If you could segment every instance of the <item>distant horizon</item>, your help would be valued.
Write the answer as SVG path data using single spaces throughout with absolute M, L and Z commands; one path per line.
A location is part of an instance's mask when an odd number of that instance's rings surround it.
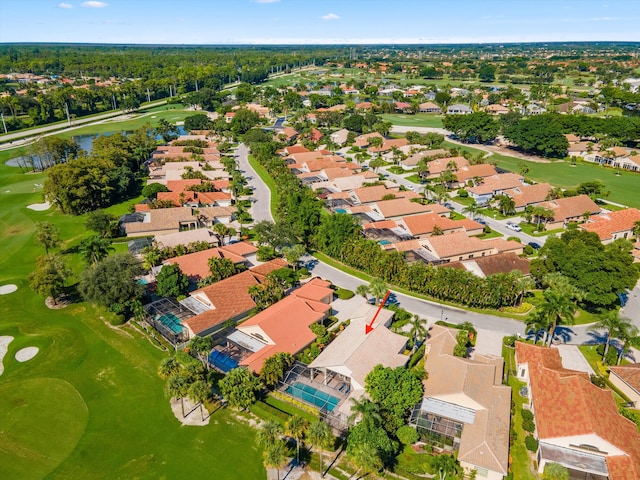
M 178 2 L 167 0 L 1 0 L 0 5 L 0 43 L 48 43 L 138 45 L 447 45 L 606 42 L 640 42 L 640 2 L 625 0 L 504 0 L 454 0 L 447 2 L 433 2 L 418 0 L 184 0 Z

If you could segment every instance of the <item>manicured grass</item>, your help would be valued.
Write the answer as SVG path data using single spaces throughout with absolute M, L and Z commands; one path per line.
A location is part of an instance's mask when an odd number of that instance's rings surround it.
M 163 392 L 163 381 L 155 375 L 158 363 L 167 355 L 131 326 L 116 329 L 107 325 L 103 319 L 108 312 L 85 303 L 78 303 L 59 310 L 48 310 L 43 299 L 30 290 L 27 277 L 33 269 L 37 255 L 44 255 L 44 249 L 33 242 L 35 222 L 48 220 L 60 228 L 64 249 L 90 234 L 84 227 L 84 218 L 66 216 L 55 211 L 37 212 L 24 208 L 29 204 L 42 201 L 40 193 L 32 191 L 25 184 L 14 190 L 12 186 L 29 181 L 41 184 L 46 174 L 20 175 L 19 169 L 0 165 L 0 195 L 3 207 L 0 211 L 0 242 L 4 250 L 0 258 L 0 285 L 12 283 L 19 287 L 15 293 L 0 297 L 0 334 L 16 337 L 4 359 L 5 370 L 0 382 L 0 478 L 40 479 L 95 478 L 265 478 L 261 455 L 254 443 L 254 429 L 238 419 L 232 411 L 223 409 L 214 413 L 207 427 L 183 427 L 173 415 Z M 20 363 L 13 358 L 17 350 L 27 346 L 40 347 L 38 355 L 28 362 Z M 74 283 L 85 266 L 77 253 L 64 255 L 74 272 Z
M 499 232 L 491 229 L 490 233 L 485 233 L 478 235 L 475 237 L 483 240 L 495 238 L 500 238 L 504 236 Z
M 414 115 L 408 114 L 381 114 L 380 116 L 386 121 L 390 121 L 393 125 L 408 126 L 442 128 L 442 115 L 419 113 Z
M 581 352 L 593 370 L 598 374 L 606 378 L 608 377 L 609 373 L 607 366 L 602 364 L 602 356 L 598 354 L 596 350 L 598 348 L 595 346 L 582 345 L 578 347 Z
M 266 184 L 270 191 L 270 211 L 274 212 L 276 207 L 278 203 L 278 195 L 276 187 L 275 182 L 266 169 L 257 161 L 253 155 L 249 155 L 248 158 L 250 164 L 265 184 Z

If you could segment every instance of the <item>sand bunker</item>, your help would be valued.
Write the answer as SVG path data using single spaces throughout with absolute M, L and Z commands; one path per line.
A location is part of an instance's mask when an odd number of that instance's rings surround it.
M 0 286 L 0 295 L 4 295 L 12 293 L 16 291 L 17 289 L 17 285 L 13 284 L 8 284 Z
M 10 336 L 0 336 L 0 375 L 2 375 L 4 368 L 2 361 L 7 352 L 9 344 L 13 341 L 14 337 Z
M 39 350 L 38 347 L 27 347 L 18 351 L 15 355 L 15 359 L 20 362 L 25 362 L 35 357 Z
M 43 202 L 45 203 L 34 204 L 28 205 L 27 208 L 36 211 L 44 211 L 48 210 L 51 206 L 49 202 Z

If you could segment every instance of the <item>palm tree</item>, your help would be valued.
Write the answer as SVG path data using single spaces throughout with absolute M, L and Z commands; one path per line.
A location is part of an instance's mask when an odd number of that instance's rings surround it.
M 497 202 L 500 209 L 503 215 L 507 215 L 515 212 L 515 202 L 512 198 L 505 194 L 501 194 L 494 197 Z
M 277 476 L 277 480 L 280 480 L 280 469 L 287 459 L 286 454 L 286 450 L 284 442 L 279 439 L 272 443 L 266 448 L 263 453 L 263 457 L 264 463 L 266 467 L 272 467 L 276 469 Z
M 535 335 L 534 338 L 534 345 L 538 344 L 537 343 L 539 334 L 541 331 L 548 332 L 550 325 L 549 321 L 547 319 L 539 310 L 534 310 L 528 317 L 526 321 L 527 333 L 533 331 Z M 544 336 L 542 340 L 543 345 L 546 341 L 546 336 Z
M 369 443 L 364 443 L 356 446 L 351 453 L 351 460 L 358 469 L 350 478 L 357 476 L 363 471 L 366 473 L 374 473 L 378 471 L 383 467 L 383 463 L 376 448 Z
M 541 320 L 544 319 L 549 322 L 550 326 L 548 335 L 549 337 L 549 346 L 552 343 L 555 330 L 558 324 L 563 322 L 569 325 L 574 324 L 574 314 L 576 310 L 576 306 L 569 295 L 565 292 L 558 291 L 551 287 L 543 292 L 544 300 L 537 308 Z
M 165 387 L 165 395 L 170 398 L 176 398 L 181 400 L 182 412 L 183 419 L 185 417 L 184 406 L 184 398 L 187 393 L 188 385 L 186 376 L 178 372 L 168 378 Z
M 633 230 L 633 234 L 636 236 L 636 240 L 639 240 L 640 242 L 640 220 L 634 222 Z
M 211 395 L 211 388 L 205 381 L 201 380 L 197 380 L 191 384 L 188 389 L 188 396 L 194 403 L 199 404 L 202 419 L 204 422 L 203 404 Z
M 162 360 L 158 368 L 158 374 L 161 378 L 165 380 L 178 372 L 180 368 L 179 364 L 175 357 L 167 357 Z
M 263 448 L 267 448 L 271 445 L 277 442 L 283 434 L 283 429 L 281 424 L 277 422 L 273 421 L 268 421 L 263 423 L 261 427 L 258 431 L 256 437 L 257 442 L 259 446 Z
M 361 284 L 356 288 L 355 293 L 362 296 L 366 299 L 369 292 L 369 287 L 365 284 Z
M 321 476 L 324 476 L 323 457 L 324 448 L 329 448 L 334 438 L 329 425 L 321 420 L 318 420 L 313 423 L 310 426 L 308 434 L 308 440 L 311 445 L 317 447 L 319 451 L 320 469 Z
M 428 332 L 424 324 L 424 320 L 418 315 L 414 314 L 411 319 L 410 324 L 411 327 L 409 332 L 411 337 L 413 341 L 413 345 L 412 350 L 415 350 L 419 341 L 426 337 Z
M 632 344 L 636 346 L 640 345 L 640 330 L 629 319 L 623 318 L 616 331 L 615 337 L 622 341 L 623 345 L 619 352 L 617 363 L 619 365 L 624 355 Z
M 601 320 L 588 328 L 588 330 L 606 330 L 607 337 L 603 354 L 602 363 L 604 365 L 610 345 L 611 340 L 619 329 L 622 321 L 631 322 L 629 320 L 619 316 L 619 312 L 613 311 L 604 316 Z
M 291 436 L 296 442 L 296 462 L 299 463 L 299 457 L 300 443 L 304 437 L 309 427 L 309 424 L 307 420 L 301 417 L 297 416 L 293 416 L 286 422 L 285 429 L 287 434 Z
M 109 252 L 116 250 L 111 246 L 111 242 L 109 240 L 96 235 L 97 236 L 92 236 L 85 239 L 80 243 L 78 250 L 86 261 L 93 264 L 97 263 L 108 256 Z
M 439 455 L 432 458 L 431 465 L 433 469 L 437 470 L 440 480 L 446 480 L 448 473 L 457 473 L 459 469 L 458 463 L 455 458 L 451 455 Z
M 373 402 L 367 398 L 360 400 L 352 398 L 351 414 L 348 419 L 348 423 L 354 423 L 358 420 L 364 423 L 369 431 L 382 422 L 382 418 L 380 414 L 380 408 L 378 404 Z
M 477 218 L 480 208 L 477 204 L 475 200 L 472 200 L 468 206 L 466 206 L 462 209 L 462 213 L 468 216 L 470 216 L 474 219 Z
M 381 278 L 375 277 L 371 282 L 369 286 L 369 292 L 374 296 L 376 300 L 376 304 L 380 303 L 384 297 L 388 289 L 386 283 Z
M 195 351 L 198 357 L 207 370 L 209 370 L 209 363 L 207 360 L 207 356 L 212 347 L 212 341 L 211 337 L 205 337 L 195 336 L 190 343 L 190 348 Z

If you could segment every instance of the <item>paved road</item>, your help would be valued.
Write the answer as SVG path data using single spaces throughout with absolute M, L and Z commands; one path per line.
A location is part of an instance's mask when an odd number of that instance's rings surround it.
M 110 111 L 102 114 L 89 117 L 76 119 L 72 121 L 72 125 L 62 124 L 50 125 L 24 131 L 5 134 L 0 136 L 0 143 L 11 142 L 11 147 L 15 147 L 19 144 L 26 143 L 32 139 L 46 133 L 73 129 L 91 123 L 97 123 L 103 120 L 123 115 L 122 110 Z M 153 102 L 143 106 L 138 110 L 144 110 L 168 103 L 166 99 Z M 19 142 L 12 142 L 17 139 L 24 139 Z
M 245 145 L 241 143 L 235 150 L 235 156 L 237 164 L 247 180 L 249 185 L 253 189 L 251 213 L 254 222 L 266 221 L 273 221 L 273 217 L 270 210 L 270 190 L 260 178 L 248 161 L 249 148 Z

